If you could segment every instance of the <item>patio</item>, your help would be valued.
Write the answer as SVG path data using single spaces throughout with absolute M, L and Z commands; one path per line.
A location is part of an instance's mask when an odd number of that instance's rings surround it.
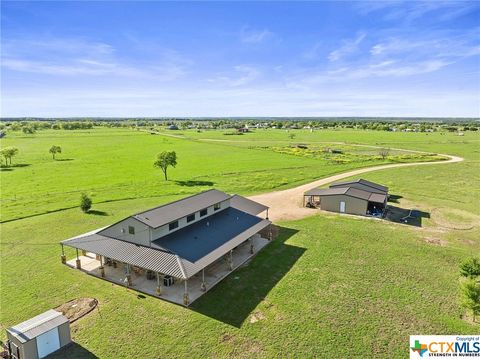
M 246 241 L 241 244 L 232 250 L 232 264 L 231 269 L 229 263 L 229 254 L 225 255 L 206 267 L 204 270 L 204 281 L 206 285 L 205 292 L 202 288 L 202 270 L 187 280 L 187 285 L 190 305 L 207 291 L 233 271 L 255 256 L 255 254 L 268 244 L 270 241 L 257 234 L 251 238 L 254 249 L 254 253 L 250 253 L 250 242 Z M 160 279 L 161 285 L 161 295 L 156 294 L 157 284 L 157 280 L 155 276 L 151 279 L 147 279 L 146 271 L 140 268 L 134 268 L 131 272 L 131 285 L 127 287 L 143 293 L 161 298 L 177 304 L 184 305 L 185 281 L 182 279 L 174 278 L 174 284 L 169 286 L 163 285 L 163 278 Z M 89 274 L 123 286 L 127 286 L 126 277 L 126 264 L 118 261 L 115 269 L 113 265 L 104 265 L 104 277 L 102 277 L 101 268 L 101 263 L 95 253 L 88 252 L 79 256 L 81 270 Z M 69 267 L 76 268 L 76 257 L 66 262 Z

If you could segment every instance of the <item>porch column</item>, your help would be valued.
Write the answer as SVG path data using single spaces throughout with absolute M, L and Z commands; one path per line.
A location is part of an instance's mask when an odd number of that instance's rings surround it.
M 61 260 L 62 264 L 66 264 L 66 258 L 64 250 L 64 247 L 62 243 L 61 245 L 61 252 L 62 250 Z
M 184 281 L 185 288 L 183 300 L 184 305 L 187 306 L 189 305 L 189 300 L 188 287 L 188 283 L 187 285 L 188 280 L 186 278 Z
M 202 270 L 202 278 L 201 289 L 204 293 L 206 290 L 206 285 L 205 281 L 204 268 Z
M 229 266 L 229 270 L 232 271 L 233 269 L 233 250 L 230 250 L 229 255 L 229 260 L 228 258 Z
M 125 264 L 125 274 L 126 272 L 125 280 L 127 287 L 131 287 L 132 286 L 132 282 L 130 269 L 130 265 L 126 263 Z
M 81 262 L 79 258 L 79 252 L 77 247 L 76 250 L 76 257 L 77 255 L 76 263 L 76 267 L 77 269 L 81 269 Z
M 105 276 L 105 270 L 103 260 L 103 256 L 99 255 L 101 256 L 98 256 L 100 261 L 100 268 L 99 266 L 101 277 L 104 278 Z
M 266 217 L 267 221 L 269 218 L 268 214 L 269 210 L 267 207 L 266 213 Z
M 156 290 L 156 294 L 159 296 L 161 296 L 162 292 L 160 276 L 160 273 L 156 272 L 157 286 Z
M 252 237 L 249 238 L 250 246 L 250 254 L 253 254 L 254 252 L 254 245 Z

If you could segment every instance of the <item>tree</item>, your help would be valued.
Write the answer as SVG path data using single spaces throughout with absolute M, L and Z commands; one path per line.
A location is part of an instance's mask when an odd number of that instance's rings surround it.
M 22 130 L 24 134 L 34 134 L 36 131 L 34 127 L 27 125 L 26 125 L 22 127 Z
M 88 195 L 84 193 L 82 193 L 81 196 L 80 207 L 83 212 L 86 213 L 90 210 L 92 203 L 92 201 L 90 197 L 88 197 Z
M 462 283 L 461 288 L 461 305 L 468 310 L 472 310 L 473 320 L 475 322 L 477 315 L 480 315 L 480 282 L 478 282 L 474 279 L 468 279 Z
M 384 160 L 387 158 L 390 152 L 391 151 L 387 148 L 383 148 L 379 150 L 379 154 L 382 158 Z
M 471 278 L 475 278 L 479 276 L 480 276 L 480 258 L 472 257 L 465 259 L 460 266 L 460 271 L 462 276 Z
M 12 157 L 14 157 L 18 152 L 18 148 L 11 146 L 7 147 L 6 147 L 0 150 L 0 155 L 5 158 L 5 162 L 6 166 L 11 165 Z
M 61 152 L 61 147 L 59 146 L 53 145 L 49 150 L 49 151 L 52 155 L 52 157 L 55 161 L 55 156 L 57 153 L 61 153 L 62 151 Z
M 293 133 L 291 133 L 287 136 L 292 140 L 297 136 Z
M 164 151 L 157 155 L 157 160 L 154 162 L 154 166 L 160 168 L 164 174 L 165 180 L 168 180 L 167 175 L 167 170 L 169 166 L 171 166 L 175 168 L 177 164 L 176 152 L 174 151 Z

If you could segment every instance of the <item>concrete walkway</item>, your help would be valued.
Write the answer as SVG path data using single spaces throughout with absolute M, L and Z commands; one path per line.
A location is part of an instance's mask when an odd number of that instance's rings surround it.
M 456 163 L 465 160 L 461 157 L 443 154 L 438 154 L 448 158 L 448 160 L 427 162 L 399 163 L 375 166 L 357 169 L 320 179 L 313 182 L 289 189 L 247 197 L 253 200 L 270 207 L 269 214 L 270 221 L 293 220 L 299 219 L 313 215 L 318 212 L 303 206 L 303 193 L 311 189 L 350 177 L 359 175 L 370 172 L 394 168 L 416 166 Z M 410 152 L 423 153 L 419 151 L 408 150 Z

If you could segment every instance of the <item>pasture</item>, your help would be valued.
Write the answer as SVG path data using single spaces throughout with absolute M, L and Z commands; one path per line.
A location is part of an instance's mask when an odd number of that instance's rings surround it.
M 480 254 L 480 177 L 480 134 L 467 133 L 462 138 L 451 133 L 396 133 L 354 130 L 293 131 L 293 140 L 285 130 L 260 130 L 243 135 L 224 135 L 224 131 L 173 131 L 155 135 L 134 130 L 98 128 L 86 131 L 41 131 L 32 137 L 14 133 L 1 140 L 1 146 L 17 146 L 21 152 L 14 159 L 15 167 L 1 169 L 1 230 L 1 330 L 7 327 L 76 297 L 96 297 L 99 301 L 99 308 L 74 324 L 72 333 L 76 344 L 58 357 L 92 358 L 247 357 L 306 357 L 323 356 L 346 357 L 406 357 L 409 334 L 476 334 L 480 327 L 465 320 L 458 302 L 458 265 L 465 257 Z M 187 309 L 102 281 L 61 265 L 58 241 L 114 222 L 130 214 L 213 186 L 227 192 L 245 195 L 290 187 L 349 169 L 397 161 L 433 160 L 438 152 L 465 157 L 465 161 L 460 163 L 390 169 L 366 174 L 364 178 L 390 186 L 390 193 L 398 196 L 392 205 L 421 210 L 428 214 L 419 228 L 348 216 L 321 213 L 302 220 L 279 223 L 280 237 L 260 253 L 250 264 L 234 273 Z M 152 166 L 155 155 L 164 150 L 177 150 L 178 166 L 170 172 L 170 182 L 163 181 L 161 172 Z M 315 148 L 338 147 L 348 161 L 336 161 L 320 150 L 314 157 L 289 153 L 299 142 Z M 378 156 L 376 147 L 355 146 L 363 145 L 424 151 L 434 155 L 415 154 L 394 150 L 386 160 Z M 77 208 L 81 191 L 91 194 L 94 202 L 92 214 L 84 214 Z M 62 146 L 62 154 L 54 162 L 47 150 L 53 144 Z

